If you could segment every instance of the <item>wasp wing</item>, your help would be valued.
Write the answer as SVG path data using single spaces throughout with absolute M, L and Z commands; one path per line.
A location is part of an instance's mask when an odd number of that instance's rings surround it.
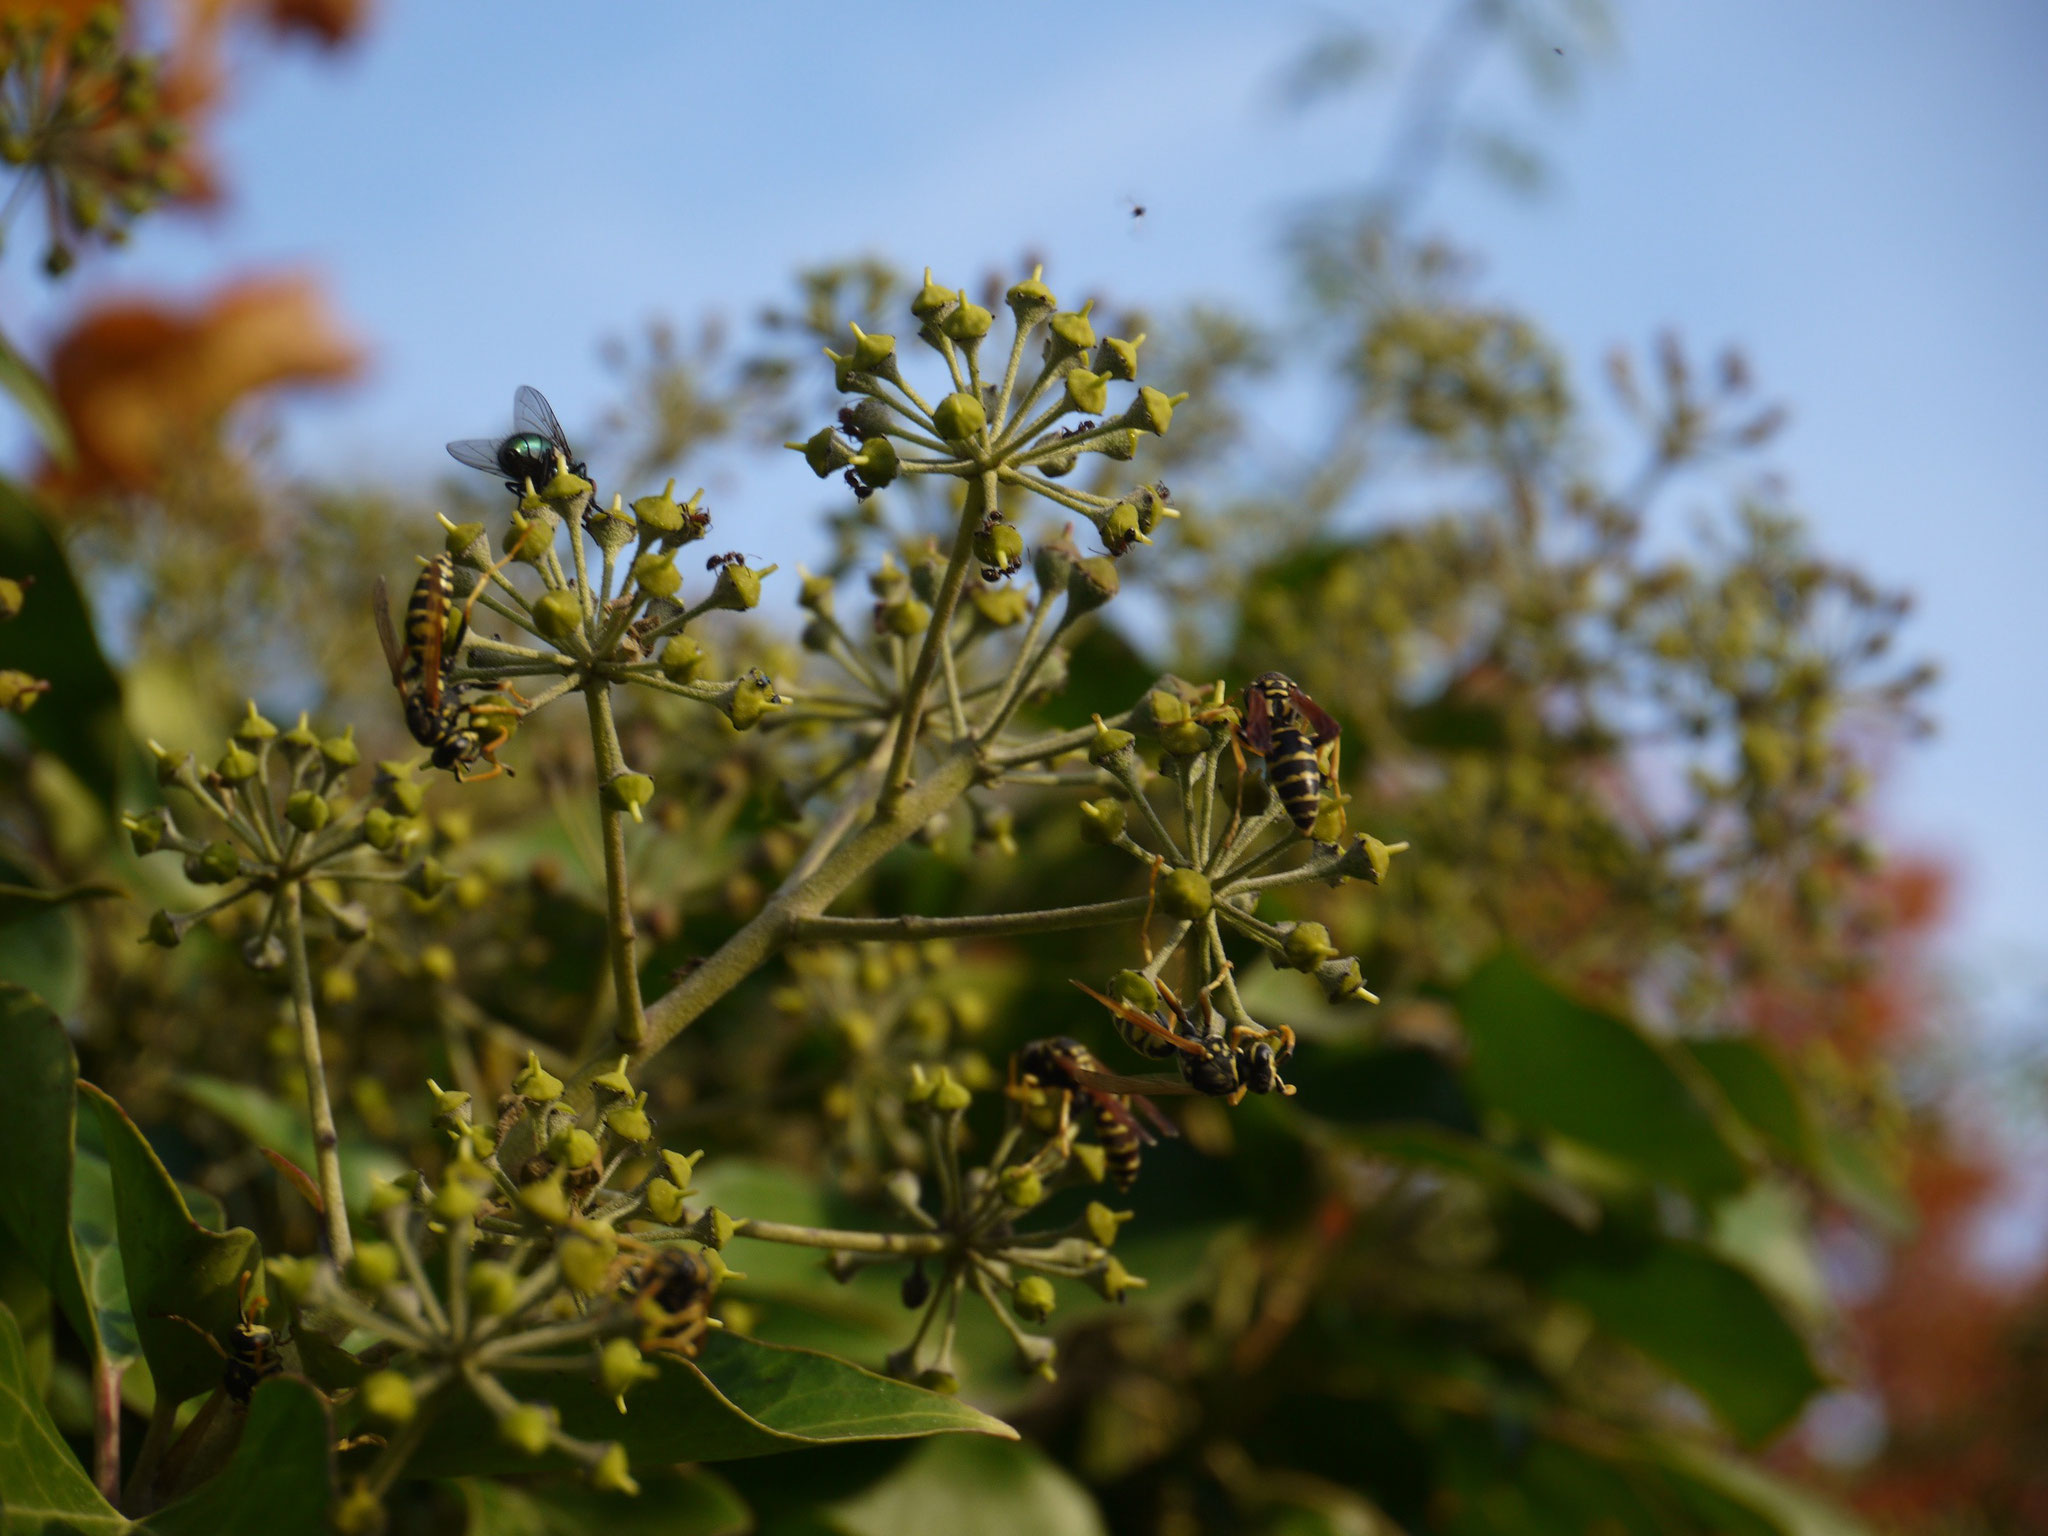
M 1263 757 L 1270 750 L 1272 729 L 1271 714 L 1268 700 L 1263 690 L 1254 684 L 1245 690 L 1245 718 L 1241 733 L 1244 744 L 1255 754 Z
M 498 452 L 502 439 L 490 438 L 473 438 L 446 443 L 447 452 L 459 462 L 469 467 L 502 477 L 503 472 L 498 459 Z
M 538 433 L 548 438 L 567 458 L 572 457 L 565 435 L 551 407 L 543 395 L 532 386 L 522 385 L 516 390 L 514 400 L 514 434 L 529 432 Z
M 1105 1115 L 1129 1132 L 1141 1143 L 1147 1145 L 1156 1145 L 1157 1138 L 1134 1117 L 1123 1096 L 1106 1092 L 1089 1092 L 1086 1099 L 1099 1115 Z
M 1339 737 L 1341 733 L 1338 722 L 1297 686 L 1290 684 L 1290 704 L 1312 728 L 1315 745 L 1319 747 Z
M 1199 1091 L 1176 1076 L 1163 1074 L 1129 1075 L 1075 1069 L 1073 1075 L 1079 1087 L 1100 1093 L 1160 1096 L 1191 1096 Z
M 419 648 L 421 697 L 429 713 L 438 713 L 442 695 L 442 674 L 447 662 L 443 650 L 447 629 L 448 593 L 443 585 L 438 561 L 423 568 L 416 583 L 407 618 L 407 642 Z M 414 611 L 419 613 L 419 633 L 412 632 Z
M 389 611 L 387 583 L 381 574 L 374 582 L 371 598 L 371 607 L 381 645 L 395 686 L 404 687 L 403 667 L 405 655 L 394 632 Z
M 1116 1015 L 1140 1030 L 1164 1040 L 1184 1052 L 1195 1055 L 1204 1055 L 1204 1048 L 1196 1042 L 1174 1033 L 1151 1016 L 1107 996 L 1077 980 L 1071 983 L 1109 1009 Z M 1171 994 L 1162 989 L 1162 995 L 1171 998 Z

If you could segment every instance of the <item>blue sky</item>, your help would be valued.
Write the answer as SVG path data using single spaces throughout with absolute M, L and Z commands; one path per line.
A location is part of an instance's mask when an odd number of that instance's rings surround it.
M 366 41 L 338 61 L 295 53 L 251 71 L 218 134 L 234 195 L 220 215 L 149 227 L 134 249 L 82 273 L 82 291 L 146 284 L 197 292 L 228 273 L 300 265 L 320 274 L 375 361 L 362 386 L 286 413 L 288 457 L 311 472 L 374 461 L 390 478 L 442 470 L 441 440 L 495 429 L 515 382 L 539 382 L 571 424 L 608 398 L 594 343 L 657 316 L 750 315 L 798 262 L 868 249 L 967 282 L 1029 246 L 1047 250 L 1061 291 L 1103 289 L 1156 302 L 1227 294 L 1272 310 L 1285 294 L 1274 230 L 1291 206 L 1371 166 L 1376 116 L 1362 103 L 1295 118 L 1274 108 L 1274 72 L 1312 34 L 1319 10 L 1190 1 L 932 10 L 878 0 L 864 7 L 385 3 Z M 1538 129 L 1554 185 L 1535 201 L 1454 179 L 1428 205 L 1429 220 L 1484 256 L 1484 289 L 1535 313 L 1590 385 L 1603 352 L 1674 326 L 1702 352 L 1736 341 L 1795 421 L 1774 452 L 1825 547 L 1922 596 L 1911 645 L 1945 663 L 1940 738 L 1899 763 L 1883 806 L 1893 841 L 1943 856 L 1963 875 L 1954 952 L 1975 962 L 2048 951 L 2048 816 L 2042 813 L 2048 691 L 2048 456 L 2039 449 L 2048 345 L 2047 8 L 2021 0 L 1642 3 L 1617 5 L 1621 47 L 1561 114 L 1532 117 L 1498 71 L 1477 98 Z M 777 547 L 819 508 L 817 487 L 795 462 L 749 479 L 750 548 Z M 0 272 L 0 300 L 12 314 L 47 312 L 18 249 Z M 1122 199 L 1133 194 L 1150 210 L 1135 235 Z M 1409 8 L 1382 4 L 1358 14 L 1397 23 Z

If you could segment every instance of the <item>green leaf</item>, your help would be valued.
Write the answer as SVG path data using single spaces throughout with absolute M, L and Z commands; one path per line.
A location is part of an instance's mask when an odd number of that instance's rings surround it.
M 1733 1116 L 1711 1100 L 1712 1083 L 1697 1084 L 1688 1072 L 1691 1064 L 1625 1020 L 1578 1002 L 1539 977 L 1518 959 L 1503 953 L 1483 965 L 1457 994 L 1457 1005 L 1471 1050 L 1470 1076 L 1481 1099 L 1527 1125 L 1558 1133 L 1706 1199 L 1732 1193 L 1748 1180 L 1747 1162 L 1730 1135 Z
M 696 1362 L 662 1360 L 657 1378 L 634 1388 L 623 1416 L 590 1378 L 579 1375 L 548 1376 L 544 1395 L 560 1409 L 563 1430 L 576 1438 L 621 1442 L 635 1463 L 712 1462 L 772 1454 L 799 1446 L 962 1432 L 1014 1438 L 1016 1431 L 960 1401 L 889 1379 L 834 1357 L 713 1332 Z M 491 1419 L 476 1401 L 463 1393 L 430 1429 L 407 1471 L 413 1476 L 454 1476 L 535 1470 L 535 1463 L 498 1439 Z
M 827 1522 L 849 1536 L 897 1536 L 916 1531 L 974 1532 L 976 1536 L 1100 1536 L 1107 1530 L 1094 1500 L 1079 1483 L 1035 1448 L 1023 1443 L 968 1437 L 945 1437 L 924 1444 L 887 1477 L 847 1499 L 824 1507 Z
M 52 460 L 68 469 L 75 461 L 75 449 L 68 424 L 46 382 L 4 335 L 0 333 L 0 392 L 10 397 L 21 410 Z
M 81 1338 L 97 1353 L 102 1342 L 95 1310 L 91 1305 L 73 1229 L 73 1174 L 76 1109 L 74 1052 L 59 1020 L 35 994 L 9 982 L 0 987 L 0 1138 L 0 1155 L 10 1167 L 35 1173 L 0 1180 L 0 1219 Z
M 1578 1228 L 1589 1229 L 1599 1222 L 1600 1207 L 1590 1195 L 1541 1166 L 1522 1160 L 1491 1144 L 1427 1122 L 1381 1122 L 1345 1128 L 1338 1132 L 1347 1145 L 1388 1160 L 1461 1175 L 1489 1188 L 1513 1190 L 1541 1204 Z
M 1810 1113 L 1792 1079 L 1767 1043 L 1752 1037 L 1732 1036 L 1689 1040 L 1684 1047 L 1714 1081 L 1731 1106 L 1777 1155 L 1804 1166 L 1812 1165 L 1815 1147 Z
M 104 881 L 95 881 L 53 889 L 27 884 L 0 883 L 0 928 L 66 906 L 94 900 L 126 897 L 127 893 L 120 887 Z
M 254 1234 L 243 1227 L 215 1233 L 194 1222 L 181 1193 L 138 1128 L 111 1098 L 89 1083 L 79 1083 L 82 1100 L 97 1112 L 112 1180 L 120 1252 L 137 1333 L 158 1391 L 176 1402 L 209 1390 L 221 1381 L 222 1357 L 181 1318 L 210 1334 L 225 1348 L 240 1320 L 240 1280 L 245 1273 L 260 1274 L 261 1254 Z
M 302 1169 L 313 1170 L 317 1161 L 312 1136 L 302 1108 L 287 1105 L 261 1088 L 196 1073 L 176 1073 L 171 1086 L 191 1102 L 220 1117 L 255 1144 L 280 1152 Z M 373 1177 L 393 1178 L 407 1169 L 403 1160 L 384 1148 L 345 1137 L 337 1149 L 342 1175 L 345 1204 L 358 1212 L 366 1207 Z
M 110 815 L 115 811 L 120 767 L 128 749 L 120 682 L 101 652 L 84 596 L 61 548 L 22 489 L 0 479 L 0 573 L 17 580 L 33 576 L 21 617 L 0 625 L 0 669 L 18 669 L 51 682 L 51 692 L 19 719 L 20 726 L 36 745 L 61 760 Z
M 1754 1514 L 1782 1536 L 1869 1536 L 1869 1529 L 1848 1513 L 1808 1490 L 1795 1485 L 1755 1465 L 1720 1452 L 1695 1440 L 1670 1435 L 1651 1441 L 1653 1451 L 1673 1474 L 1690 1482 L 1713 1497 L 1725 1499 Z
M 134 1322 L 119 1243 L 112 1173 L 104 1153 L 97 1114 L 80 1121 L 71 1192 L 71 1225 L 78 1259 L 98 1329 L 102 1356 L 110 1361 L 132 1362 L 142 1354 Z
M 1913 1232 L 1917 1220 L 1913 1207 L 1882 1152 L 1870 1138 L 1844 1128 L 1825 1126 L 1819 1132 L 1819 1157 L 1821 1178 L 1831 1194 L 1875 1225 L 1896 1242 Z
M 1693 1243 L 1660 1242 L 1628 1262 L 1572 1263 L 1548 1277 L 1551 1292 L 1585 1307 L 1604 1330 L 1630 1343 L 1698 1394 L 1729 1429 L 1747 1444 L 1760 1444 L 1786 1425 L 1824 1382 L 1798 1330 L 1751 1275 Z
M 468 1516 L 468 1536 L 582 1536 L 601 1531 L 607 1536 L 740 1536 L 753 1528 L 753 1513 L 727 1482 L 702 1468 L 671 1472 L 635 1473 L 642 1489 L 638 1497 L 604 1493 L 576 1483 L 521 1487 L 478 1479 L 463 1479 L 460 1486 Z
M 274 1536 L 283 1532 L 323 1532 L 333 1484 L 332 1447 L 335 1439 L 326 1403 L 312 1385 L 296 1377 L 278 1376 L 260 1384 L 253 1395 L 239 1444 L 227 1468 L 187 1497 L 145 1518 L 136 1529 L 162 1536 Z
M 12 1313 L 0 1306 L 0 1531 L 7 1536 L 27 1536 L 47 1530 L 71 1532 L 81 1536 L 114 1536 L 129 1529 L 129 1523 L 106 1502 L 63 1440 L 29 1381 L 21 1337 Z

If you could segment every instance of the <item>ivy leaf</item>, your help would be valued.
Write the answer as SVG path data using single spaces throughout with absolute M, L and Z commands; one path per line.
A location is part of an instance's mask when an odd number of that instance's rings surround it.
M 237 1450 L 225 1469 L 187 1497 L 147 1517 L 135 1529 L 159 1536 L 275 1536 L 279 1532 L 314 1532 L 326 1530 L 326 1514 L 333 1486 L 332 1448 L 334 1437 L 326 1402 L 311 1384 L 297 1377 L 279 1376 L 264 1382 L 255 1390 Z
M 7 1536 L 57 1530 L 88 1536 L 116 1536 L 130 1526 L 102 1497 L 57 1430 L 29 1378 L 21 1336 L 12 1313 L 0 1305 L 0 1511 Z
M 222 1359 L 181 1317 L 210 1334 L 225 1347 L 239 1321 L 241 1275 L 260 1272 L 261 1256 L 255 1235 L 244 1227 L 214 1233 L 194 1221 L 181 1193 L 138 1128 L 109 1096 L 89 1083 L 80 1082 L 81 1101 L 96 1112 L 110 1170 L 120 1252 L 137 1334 L 158 1391 L 177 1402 L 211 1389 L 221 1380 Z
M 1379 1158 L 1461 1175 L 1491 1189 L 1511 1189 L 1539 1203 L 1574 1226 L 1587 1230 L 1599 1223 L 1600 1211 L 1597 1202 L 1582 1190 L 1544 1168 L 1493 1145 L 1428 1122 L 1384 1122 L 1343 1128 L 1336 1133 L 1346 1144 Z
M 1802 1166 L 1812 1166 L 1816 1149 L 1811 1115 L 1791 1077 L 1765 1042 L 1749 1037 L 1733 1036 L 1686 1041 L 1685 1049 L 1713 1079 L 1730 1104 L 1777 1155 Z
M 0 1179 L 0 1220 L 83 1341 L 97 1354 L 102 1344 L 96 1309 L 92 1306 L 74 1230 L 75 1054 L 59 1020 L 35 994 L 10 982 L 0 985 L 0 1104 L 0 1153 L 11 1168 L 34 1171 L 34 1175 Z
M 1572 1262 L 1547 1278 L 1552 1293 L 1586 1307 L 1602 1329 L 1631 1344 L 1697 1393 L 1744 1444 L 1759 1445 L 1785 1426 L 1825 1383 L 1796 1327 L 1750 1274 L 1695 1244 L 1669 1241 L 1657 1243 L 1626 1262 Z
M 972 1531 L 978 1536 L 1104 1536 L 1106 1529 L 1093 1498 L 1066 1472 L 1029 1444 L 972 1437 L 943 1437 L 921 1446 L 887 1477 L 847 1499 L 827 1506 L 822 1512 L 830 1526 L 848 1536 L 897 1536 L 910 1531 Z
M 318 1164 L 313 1139 L 302 1108 L 291 1107 L 259 1087 L 196 1073 L 178 1073 L 172 1079 L 173 1088 L 191 1102 L 216 1115 L 264 1151 L 275 1151 L 303 1170 Z M 386 1149 L 346 1137 L 337 1149 L 347 1207 L 360 1211 L 367 1205 L 373 1177 L 393 1178 L 407 1169 L 403 1161 Z
M 463 1479 L 460 1484 L 468 1519 L 468 1536 L 580 1536 L 601 1531 L 608 1536 L 740 1536 L 754 1528 L 754 1517 L 747 1505 L 725 1480 L 699 1468 L 635 1475 L 642 1488 L 638 1496 L 604 1493 L 576 1483 L 521 1487 L 478 1479 Z
M 1645 1175 L 1709 1199 L 1731 1194 L 1748 1181 L 1749 1167 L 1739 1140 L 1747 1138 L 1702 1071 L 1628 1021 L 1575 1000 L 1537 975 L 1516 957 L 1502 954 L 1485 963 L 1457 993 L 1457 1007 L 1471 1050 L 1470 1076 L 1482 1100 L 1529 1126 L 1549 1130 L 1627 1163 Z
M 68 424 L 47 383 L 4 335 L 0 333 L 0 392 L 10 397 L 23 413 L 48 454 L 61 467 L 69 468 L 75 461 L 75 450 Z
M 696 1361 L 661 1360 L 658 1377 L 633 1389 L 623 1416 L 592 1380 L 582 1375 L 550 1376 L 546 1396 L 560 1411 L 563 1430 L 580 1439 L 622 1442 L 633 1461 L 650 1465 L 742 1459 L 825 1443 L 899 1439 L 953 1431 L 1016 1438 L 1012 1428 L 958 1400 L 896 1381 L 831 1356 L 713 1332 Z M 466 1393 L 432 1426 L 407 1470 L 407 1476 L 458 1476 L 535 1470 L 537 1464 L 497 1438 L 490 1416 Z
M 64 554 L 25 492 L 8 481 L 0 480 L 0 572 L 14 579 L 33 578 L 21 617 L 0 626 L 0 669 L 19 669 L 53 684 L 50 695 L 20 718 L 20 727 L 38 747 L 59 759 L 112 816 L 115 809 L 121 765 L 130 750 L 123 718 L 121 684 L 100 649 L 86 601 Z

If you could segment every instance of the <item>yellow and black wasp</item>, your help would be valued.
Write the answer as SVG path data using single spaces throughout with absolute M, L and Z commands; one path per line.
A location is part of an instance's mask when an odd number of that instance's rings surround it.
M 642 1326 L 640 1341 L 643 1352 L 663 1352 L 694 1359 L 706 1332 L 713 1326 L 709 1312 L 716 1279 L 711 1263 L 698 1251 L 676 1247 L 662 1247 L 648 1254 L 634 1269 L 628 1281 L 633 1291 L 633 1309 Z
M 1265 759 L 1267 782 L 1294 824 L 1305 836 L 1313 835 L 1325 783 L 1337 784 L 1340 729 L 1336 721 L 1286 675 L 1269 671 L 1254 679 L 1246 688 L 1244 718 L 1239 737 L 1246 748 Z
M 180 1322 L 198 1334 L 225 1363 L 221 1385 L 228 1400 L 246 1409 L 257 1385 L 282 1371 L 285 1363 L 279 1349 L 282 1342 L 273 1330 L 257 1320 L 266 1308 L 267 1299 L 259 1295 L 252 1305 L 246 1296 L 254 1272 L 243 1271 L 238 1284 L 237 1321 L 229 1346 L 224 1348 L 210 1331 L 188 1318 L 175 1314 L 162 1314 L 170 1320 Z
M 407 725 L 416 742 L 430 749 L 433 765 L 453 772 L 458 780 L 487 779 L 508 771 L 493 755 L 508 739 L 521 711 L 512 703 L 474 701 L 466 697 L 468 685 L 448 680 L 468 633 L 469 604 L 458 609 L 453 598 L 454 560 L 445 553 L 424 564 L 407 604 L 403 645 L 392 630 L 386 584 L 381 576 L 374 585 L 371 606 L 392 679 L 402 698 Z M 465 772 L 480 760 L 491 764 L 488 773 Z
M 1060 1093 L 1057 1130 L 1064 1137 L 1073 1098 L 1083 1099 L 1094 1120 L 1097 1139 L 1105 1153 L 1112 1183 L 1121 1192 L 1134 1186 L 1140 1169 L 1142 1146 L 1155 1144 L 1158 1138 L 1139 1121 L 1140 1112 L 1160 1135 L 1177 1138 L 1179 1132 L 1143 1094 L 1109 1091 L 1090 1085 L 1092 1080 L 1108 1078 L 1099 1060 L 1082 1043 L 1066 1036 L 1030 1041 L 1013 1056 L 1012 1073 L 1015 1085 Z
M 1121 1037 L 1144 1055 L 1176 1061 L 1179 1077 L 1106 1074 L 1091 1070 L 1077 1074 L 1080 1086 L 1097 1091 L 1156 1095 L 1199 1094 L 1239 1103 L 1247 1093 L 1293 1095 L 1296 1089 L 1282 1080 L 1279 1066 L 1293 1051 L 1296 1037 L 1285 1025 L 1269 1030 L 1234 1026 L 1227 1031 L 1219 1028 L 1205 989 L 1200 996 L 1201 1023 L 1197 1024 L 1171 988 L 1161 981 L 1156 987 L 1170 1015 L 1165 1019 L 1110 997 L 1076 980 L 1073 985 L 1109 1009 Z

